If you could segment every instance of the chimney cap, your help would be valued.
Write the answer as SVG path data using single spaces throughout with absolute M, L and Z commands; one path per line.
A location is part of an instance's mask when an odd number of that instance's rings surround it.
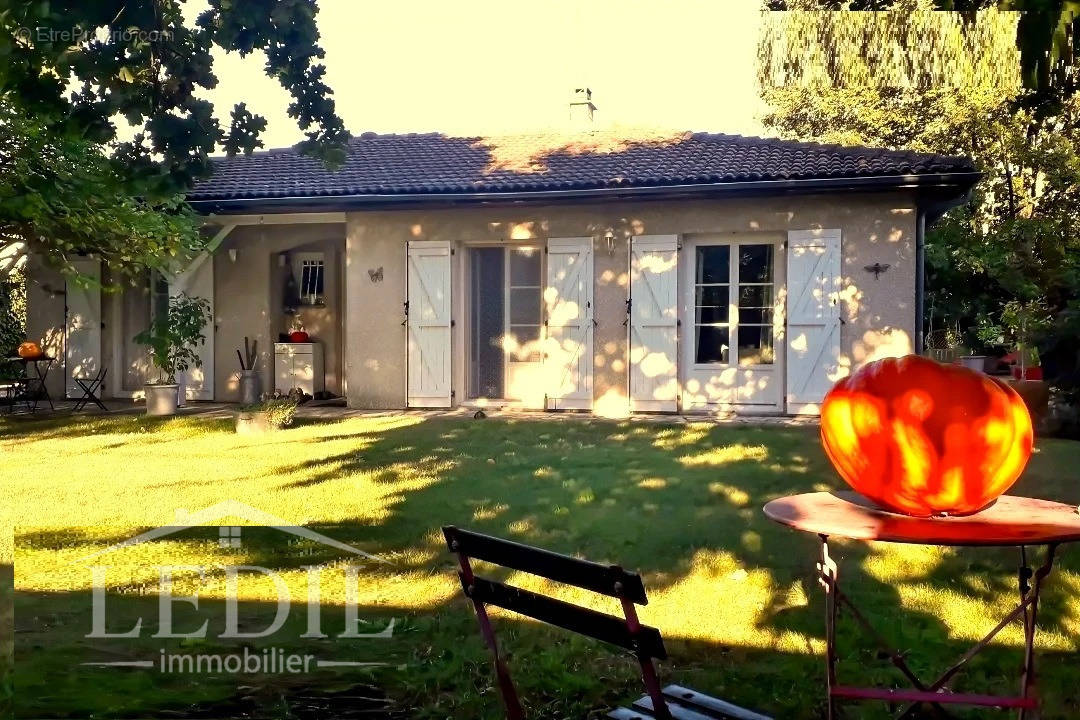
M 592 92 L 590 88 L 586 87 L 578 87 L 573 89 L 569 105 L 569 118 L 572 126 L 589 127 L 594 119 L 594 114 L 597 108 L 592 101 Z

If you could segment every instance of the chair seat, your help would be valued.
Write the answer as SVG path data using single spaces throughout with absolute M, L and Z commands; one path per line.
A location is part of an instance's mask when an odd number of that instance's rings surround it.
M 670 714 L 675 720 L 772 720 L 767 716 L 748 710 L 733 704 L 678 685 L 669 685 L 662 692 L 667 701 Z M 609 713 L 608 717 L 617 720 L 652 720 L 657 717 L 653 712 L 652 700 L 648 695 L 644 695 L 633 704 L 632 708 L 619 708 Z

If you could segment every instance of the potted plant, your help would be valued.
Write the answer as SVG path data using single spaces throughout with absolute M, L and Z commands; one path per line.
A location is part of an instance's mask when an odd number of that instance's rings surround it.
M 1049 399 L 1049 387 L 1042 379 L 1036 340 L 1050 325 L 1050 315 L 1042 298 L 1027 301 L 1013 300 L 1003 303 L 997 324 L 984 324 L 979 333 L 984 340 L 1011 348 L 1015 360 L 1012 371 L 1013 377 L 1007 381 L 1023 398 L 1036 426 L 1046 413 Z
M 135 336 L 134 341 L 148 347 L 153 365 L 158 369 L 158 377 L 156 382 L 146 384 L 146 411 L 148 415 L 171 415 L 176 413 L 178 401 L 177 373 L 185 371 L 192 367 L 201 367 L 202 362 L 196 351 L 197 347 L 205 343 L 204 328 L 210 319 L 210 305 L 208 300 L 181 293 L 169 298 L 167 311 L 154 317 L 149 328 Z
M 259 434 L 279 430 L 292 424 L 298 404 L 297 400 L 290 396 L 282 396 L 276 395 L 265 398 L 258 403 L 242 406 L 236 417 L 235 429 L 238 434 Z

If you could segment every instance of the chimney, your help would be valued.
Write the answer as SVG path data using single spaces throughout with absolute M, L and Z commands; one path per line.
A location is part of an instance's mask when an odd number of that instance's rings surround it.
M 587 88 L 577 88 L 572 91 L 569 107 L 569 111 L 570 123 L 572 127 L 583 128 L 588 128 L 592 126 L 594 115 L 597 108 L 593 103 L 591 89 Z

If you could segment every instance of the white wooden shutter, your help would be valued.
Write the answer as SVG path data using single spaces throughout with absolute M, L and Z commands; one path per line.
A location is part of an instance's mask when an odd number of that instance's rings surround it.
M 678 392 L 677 353 L 678 333 L 677 284 L 678 238 L 674 235 L 633 237 L 630 249 L 630 321 L 629 325 L 630 371 L 630 402 L 632 411 L 676 412 Z
M 791 231 L 788 235 L 787 262 L 787 358 L 787 412 L 794 414 L 817 414 L 824 396 L 836 381 L 847 372 L 839 364 L 841 343 L 840 293 L 842 282 L 840 230 L 816 231 Z
M 407 292 L 408 308 L 407 324 L 408 332 L 408 407 L 449 407 L 452 402 L 451 382 L 452 372 L 451 337 L 451 245 L 445 241 L 413 241 L 408 244 L 408 288 Z
M 81 274 L 92 279 L 88 287 L 72 281 L 66 281 L 65 358 L 65 392 L 67 397 L 82 398 L 83 392 L 73 378 L 93 377 L 100 370 L 102 354 L 100 268 L 100 262 L 96 260 L 77 260 L 72 263 Z
M 544 297 L 546 312 L 546 334 L 544 340 L 544 372 L 548 409 L 588 409 L 592 407 L 593 305 L 593 270 L 592 239 L 588 237 L 574 238 L 552 238 L 548 240 L 547 273 Z
M 195 351 L 201 361 L 201 367 L 191 367 L 183 374 L 182 383 L 185 393 L 185 399 L 202 400 L 214 400 L 214 346 L 215 332 L 214 309 L 214 286 L 213 257 L 207 253 L 196 257 L 191 264 L 169 279 L 169 294 L 170 298 L 185 292 L 188 296 L 206 299 L 210 304 L 210 320 L 202 331 L 205 338 L 204 344 L 197 346 Z

